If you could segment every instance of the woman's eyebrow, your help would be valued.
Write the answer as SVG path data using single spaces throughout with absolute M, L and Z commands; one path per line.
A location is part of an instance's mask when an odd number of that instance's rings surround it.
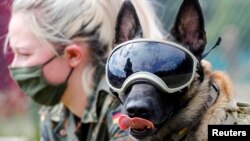
M 9 46 L 9 48 L 15 52 L 26 51 L 24 52 L 28 51 L 31 51 L 32 49 L 32 48 L 25 46 Z
M 10 48 L 15 49 L 33 49 L 31 47 L 25 46 L 19 46 L 13 45 L 15 46 L 9 45 Z

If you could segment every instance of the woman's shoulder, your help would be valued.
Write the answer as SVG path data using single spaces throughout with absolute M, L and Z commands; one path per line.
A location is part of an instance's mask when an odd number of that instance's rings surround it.
M 63 112 L 64 114 L 65 109 L 62 103 L 60 103 L 54 106 L 44 106 L 40 109 L 39 113 L 41 121 L 46 120 L 44 119 L 49 119 L 55 122 L 57 122 L 61 120 L 62 116 Z

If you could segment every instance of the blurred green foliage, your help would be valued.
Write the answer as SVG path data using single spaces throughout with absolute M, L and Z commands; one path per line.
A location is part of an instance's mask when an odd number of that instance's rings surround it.
M 30 101 L 30 102 L 27 103 L 30 104 L 27 108 L 29 108 L 25 111 L 15 113 L 17 114 L 8 115 L 4 115 L 0 116 L 0 140 L 8 140 L 12 141 L 16 140 L 21 141 L 39 141 L 39 118 L 38 113 L 39 109 L 38 105 Z M 12 107 L 6 107 L 6 110 L 10 109 Z
M 250 26 L 249 24 L 250 20 L 249 16 L 250 10 L 250 1 L 248 0 L 200 0 L 201 5 L 205 21 L 206 30 L 207 36 L 207 43 L 206 50 L 210 49 L 215 43 L 218 37 L 222 37 L 222 42 L 220 46 L 210 53 L 206 59 L 212 62 L 214 68 L 226 71 L 231 77 L 235 81 L 244 83 L 245 82 L 250 83 L 250 35 Z M 155 2 L 154 4 L 158 7 L 157 10 L 157 14 L 162 22 L 165 29 L 169 31 L 173 23 L 178 10 L 183 0 L 159 0 L 159 3 Z

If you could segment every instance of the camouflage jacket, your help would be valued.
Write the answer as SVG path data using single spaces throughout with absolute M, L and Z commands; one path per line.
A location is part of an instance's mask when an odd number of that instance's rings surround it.
M 107 88 L 106 80 L 102 79 L 98 85 L 95 91 L 92 95 L 88 97 L 88 101 L 89 105 L 85 110 L 84 114 L 81 119 L 79 119 L 80 126 L 78 127 L 75 116 L 61 104 L 57 105 L 53 107 L 43 107 L 40 111 L 41 122 L 40 126 L 41 130 L 41 141 L 102 141 L 132 141 L 132 139 L 128 137 L 128 133 L 119 129 L 117 122 L 118 116 L 120 112 L 121 106 L 116 98 L 112 95 L 107 92 Z

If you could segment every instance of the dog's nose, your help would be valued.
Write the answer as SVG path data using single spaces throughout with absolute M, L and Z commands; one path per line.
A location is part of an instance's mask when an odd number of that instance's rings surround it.
M 152 111 L 151 109 L 150 111 L 150 107 L 146 102 L 140 101 L 132 101 L 128 103 L 127 103 L 126 107 L 126 111 L 127 111 L 129 117 L 138 117 L 147 118 L 151 115 Z

